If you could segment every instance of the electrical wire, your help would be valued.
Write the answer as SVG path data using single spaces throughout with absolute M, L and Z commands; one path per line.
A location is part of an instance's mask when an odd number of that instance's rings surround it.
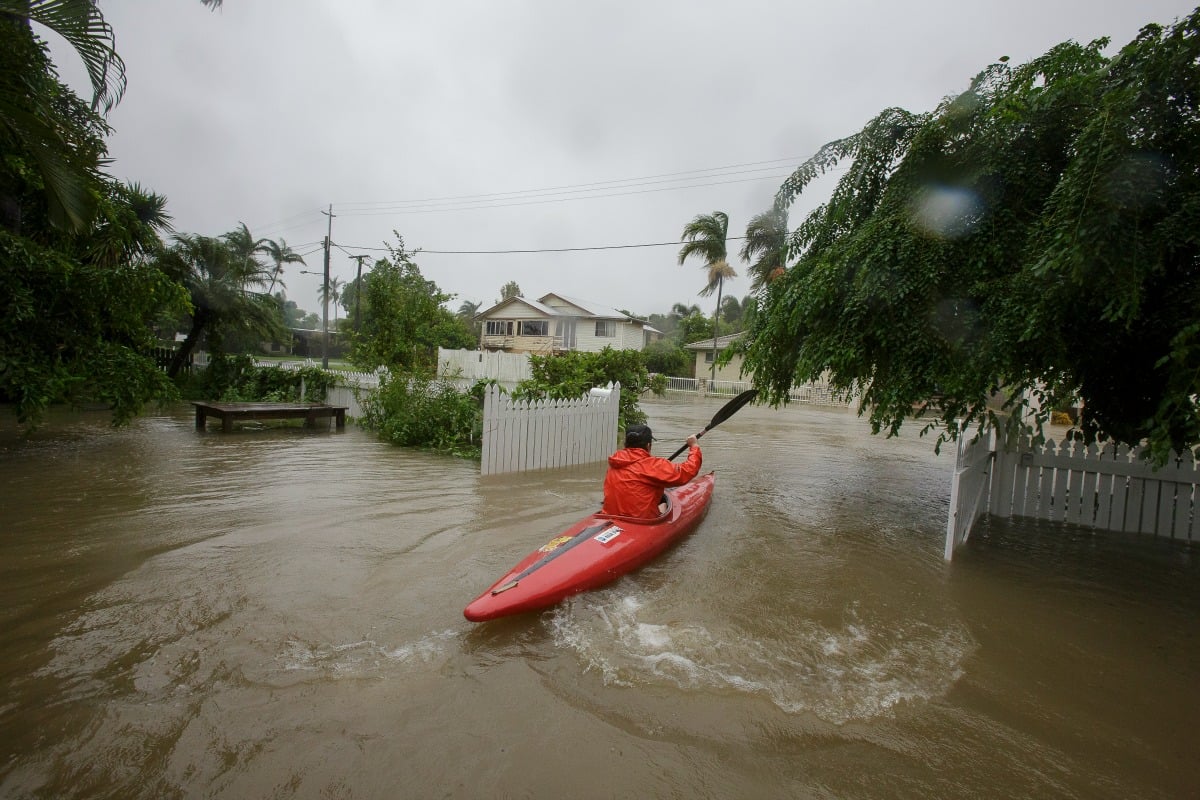
M 349 201 L 334 204 L 344 209 L 349 206 L 353 210 L 362 210 L 374 206 L 387 206 L 422 205 L 430 203 L 472 201 L 515 195 L 542 195 L 546 193 L 561 193 L 561 190 L 578 191 L 591 190 L 595 187 L 626 188 L 632 187 L 614 187 L 613 184 L 630 184 L 636 186 L 667 182 L 654 179 L 673 178 L 677 181 L 696 179 L 694 178 L 678 178 L 674 176 L 692 175 L 699 177 L 720 177 L 779 168 L 779 162 L 796 163 L 801 159 L 793 158 L 780 158 L 765 161 L 761 161 L 699 169 L 580 184 L 570 184 L 543 188 L 408 200 L 382 201 Z M 711 175 L 697 175 L 697 173 L 719 173 L 724 170 L 740 169 L 744 167 L 759 167 L 753 170 Z M 759 166 L 773 163 L 778 166 L 768 167 Z
M 412 252 L 416 254 L 461 254 L 484 255 L 554 253 L 644 248 L 683 245 L 683 241 L 580 247 L 529 249 L 492 250 L 437 250 L 418 248 Z M 357 250 L 368 250 L 381 251 L 390 249 L 383 247 L 372 247 L 347 245 Z M 746 236 L 727 237 L 726 241 L 744 240 Z M 348 254 L 340 245 L 334 245 Z
M 367 211 L 352 211 L 340 210 L 339 216 L 355 217 L 360 216 L 381 216 L 434 213 L 449 211 L 463 211 L 545 204 L 619 197 L 679 190 L 766 180 L 775 180 L 787 177 L 792 173 L 767 175 L 724 181 L 636 190 L 632 191 L 534 200 L 521 200 L 514 202 L 495 202 L 470 205 Z

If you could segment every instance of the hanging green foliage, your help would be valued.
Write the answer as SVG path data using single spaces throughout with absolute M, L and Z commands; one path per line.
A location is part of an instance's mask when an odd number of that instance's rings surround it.
M 840 163 L 850 162 L 832 195 L 792 232 L 788 249 L 794 265 L 767 286 L 752 328 L 746 359 L 757 386 L 782 403 L 790 385 L 828 375 L 836 388 L 860 392 L 874 430 L 894 434 L 931 396 L 940 396 L 938 444 L 958 434 L 957 421 L 1019 428 L 1030 395 L 1041 404 L 1032 424 L 1038 436 L 1052 409 L 1083 400 L 1080 436 L 1134 444 L 1148 439 L 1157 458 L 1200 441 L 1200 176 L 1200 10 L 1170 27 L 1151 25 L 1111 59 L 1105 56 L 1106 39 L 1083 45 L 1068 41 L 1024 65 L 992 64 L 975 78 L 967 91 L 923 115 L 888 108 L 855 135 L 828 144 L 789 178 L 777 194 L 777 208 L 787 208 L 811 180 Z

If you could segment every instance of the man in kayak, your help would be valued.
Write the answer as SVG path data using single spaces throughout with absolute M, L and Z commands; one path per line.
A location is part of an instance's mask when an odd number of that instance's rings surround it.
M 687 438 L 689 453 L 685 463 L 676 464 L 664 458 L 652 456 L 650 452 L 654 439 L 651 429 L 645 425 L 630 425 L 626 432 L 625 447 L 608 458 L 609 468 L 605 478 L 602 509 L 604 513 L 648 519 L 659 517 L 664 488 L 684 485 L 696 477 L 702 467 L 702 454 L 695 434 Z

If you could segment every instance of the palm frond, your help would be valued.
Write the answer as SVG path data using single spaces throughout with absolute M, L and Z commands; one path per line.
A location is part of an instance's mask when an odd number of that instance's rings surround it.
M 780 270 L 786 268 L 788 255 L 788 224 L 787 211 L 778 206 L 753 217 L 746 229 L 746 237 L 740 253 L 741 258 L 751 263 L 748 271 L 752 279 L 751 290 L 757 291 L 769 283 Z
M 120 101 L 126 89 L 125 64 L 115 50 L 115 33 L 104 18 L 96 0 L 0 0 L 0 12 L 39 23 L 60 35 L 70 44 L 83 61 L 93 88 L 93 108 L 108 111 Z
M 724 260 L 707 265 L 707 284 L 697 295 L 704 297 L 710 296 L 715 292 L 719 291 L 725 280 L 735 278 L 737 274 L 733 267 Z
M 7 97 L 0 97 L 0 125 L 9 130 L 25 145 L 42 175 L 48 214 L 52 223 L 61 228 L 76 232 L 84 230 L 94 216 L 96 200 L 89 187 L 99 178 L 94 172 L 71 165 L 62 155 L 68 147 L 58 132 L 41 120 L 38 115 L 27 112 Z
M 724 212 L 715 211 L 711 214 L 697 216 L 685 226 L 681 238 L 684 244 L 679 253 L 679 263 L 681 267 L 689 257 L 700 256 L 706 265 L 727 259 L 728 216 Z

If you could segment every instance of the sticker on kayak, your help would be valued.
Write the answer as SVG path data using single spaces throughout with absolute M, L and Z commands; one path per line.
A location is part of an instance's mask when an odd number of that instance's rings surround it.
M 595 540 L 603 544 L 609 542 L 622 532 L 621 528 L 614 526 L 594 537 Z
M 571 540 L 574 537 L 568 536 L 561 536 L 555 538 L 548 542 L 539 549 L 539 552 L 547 553 L 559 548 Z

